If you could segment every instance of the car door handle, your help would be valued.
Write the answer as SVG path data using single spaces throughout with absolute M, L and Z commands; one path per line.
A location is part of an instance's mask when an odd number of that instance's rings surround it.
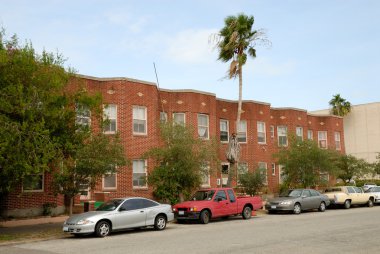
M 145 211 L 140 211 L 140 213 L 143 213 Z

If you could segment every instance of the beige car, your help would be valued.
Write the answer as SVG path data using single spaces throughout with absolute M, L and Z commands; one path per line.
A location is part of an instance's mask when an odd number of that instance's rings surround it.
M 331 205 L 343 205 L 343 207 L 347 209 L 351 207 L 351 205 L 367 205 L 368 207 L 372 207 L 374 203 L 374 197 L 373 193 L 364 193 L 364 192 L 361 188 L 353 186 L 341 186 L 337 187 L 331 187 L 326 189 L 324 194 L 327 195 L 331 203 Z

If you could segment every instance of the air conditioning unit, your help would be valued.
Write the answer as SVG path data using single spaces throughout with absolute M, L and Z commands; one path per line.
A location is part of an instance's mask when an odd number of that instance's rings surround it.
M 228 178 L 222 178 L 222 184 L 225 185 L 227 184 L 228 180 Z

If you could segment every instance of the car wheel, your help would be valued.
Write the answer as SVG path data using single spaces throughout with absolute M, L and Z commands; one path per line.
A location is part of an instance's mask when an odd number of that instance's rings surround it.
M 252 215 L 252 209 L 248 206 L 244 207 L 244 208 L 242 212 L 242 215 L 243 219 L 250 219 Z
M 101 221 L 96 225 L 95 230 L 96 235 L 100 237 L 104 237 L 109 235 L 111 231 L 111 227 L 109 222 L 105 221 Z
M 294 214 L 300 214 L 301 212 L 301 205 L 298 203 L 297 202 L 294 206 L 293 211 Z
M 368 207 L 373 207 L 374 205 L 374 203 L 372 199 L 369 199 L 368 204 L 367 202 Z
M 166 222 L 166 217 L 163 215 L 158 215 L 155 219 L 154 228 L 157 230 L 162 230 L 166 228 L 167 220 Z
M 209 223 L 210 218 L 211 216 L 210 217 L 210 212 L 207 210 L 203 210 L 200 215 L 200 222 L 203 224 L 205 224 Z
M 351 201 L 349 200 L 345 200 L 344 204 L 344 208 L 347 209 L 349 209 L 351 206 Z
M 321 212 L 324 212 L 326 209 L 326 204 L 323 202 L 321 202 L 319 208 L 317 209 Z

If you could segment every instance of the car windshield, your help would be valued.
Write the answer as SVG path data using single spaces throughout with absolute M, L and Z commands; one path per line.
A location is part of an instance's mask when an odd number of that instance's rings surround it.
M 214 195 L 215 191 L 214 190 L 211 190 L 207 191 L 197 191 L 192 198 L 193 202 L 194 201 L 211 200 Z
M 280 196 L 283 197 L 300 197 L 302 193 L 302 190 L 288 190 L 290 191 L 281 194 Z
M 98 211 L 112 211 L 116 209 L 123 201 L 123 199 L 115 199 L 104 203 L 95 210 Z

